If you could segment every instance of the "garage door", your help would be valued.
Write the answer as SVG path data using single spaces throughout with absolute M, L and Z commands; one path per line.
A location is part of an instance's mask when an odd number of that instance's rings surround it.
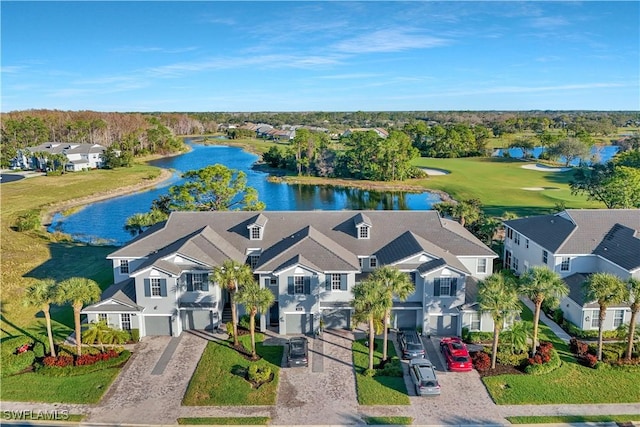
M 338 310 L 322 310 L 322 318 L 324 322 L 324 329 L 349 329 L 350 325 L 350 309 L 340 309 Z
M 286 334 L 309 334 L 313 332 L 312 315 L 310 314 L 285 314 L 286 328 Z
M 442 316 L 437 316 L 437 323 L 436 321 L 437 329 L 437 335 L 444 336 L 453 335 L 453 336 L 457 335 L 457 326 L 458 316 L 444 315 Z
M 213 330 L 214 326 L 213 321 L 213 315 L 212 311 L 208 310 L 187 310 L 183 312 L 183 328 L 186 330 Z
M 171 316 L 145 316 L 145 331 L 147 336 L 172 335 L 171 322 Z
M 392 312 L 392 327 L 399 329 L 415 329 L 417 325 L 416 318 L 417 320 L 417 312 L 414 310 L 396 310 Z M 395 315 L 395 320 L 393 319 Z

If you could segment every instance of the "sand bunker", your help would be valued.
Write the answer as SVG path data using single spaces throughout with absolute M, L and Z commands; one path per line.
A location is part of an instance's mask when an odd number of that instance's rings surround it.
M 520 167 L 527 169 L 548 172 L 563 172 L 568 171 L 572 169 L 571 167 L 552 167 L 544 165 L 538 164 L 527 164 Z
M 440 169 L 424 168 L 420 168 L 424 171 L 429 175 L 434 175 L 432 176 L 439 175 L 446 175 L 450 173 L 449 171 Z

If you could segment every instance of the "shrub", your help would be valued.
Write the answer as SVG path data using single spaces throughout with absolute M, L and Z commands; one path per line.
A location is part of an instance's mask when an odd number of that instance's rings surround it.
M 363 375 L 366 377 L 370 377 L 371 378 L 375 376 L 376 374 L 376 370 L 374 369 L 367 369 L 363 371 Z
M 242 316 L 241 316 L 238 322 L 239 327 L 248 331 L 250 328 L 250 316 L 246 314 Z M 255 321 L 255 326 L 256 330 L 259 329 L 260 325 L 260 321 L 258 316 L 256 316 Z
M 84 375 L 104 369 L 113 368 L 122 364 L 128 360 L 131 354 L 128 350 L 123 350 L 114 357 L 104 360 L 98 361 L 90 365 L 80 365 L 74 366 L 73 363 L 63 367 L 51 366 L 47 366 L 46 364 L 38 369 L 38 374 L 55 377 L 60 377 Z M 69 358 L 73 360 L 73 356 L 62 356 Z
M 525 367 L 525 373 L 532 375 L 541 375 L 546 374 L 560 367 L 562 362 L 556 350 L 552 346 L 547 350 L 543 350 L 549 353 L 542 353 L 547 361 L 542 363 L 531 364 Z
M 469 332 L 470 334 L 469 328 L 465 327 L 463 327 L 461 333 L 461 337 L 463 341 L 467 342 L 471 341 L 470 340 Z
M 36 358 L 43 358 L 45 355 L 45 347 L 43 343 L 41 342 L 36 342 L 33 347 L 33 351 Z
M 375 376 L 399 377 L 403 377 L 403 371 L 399 361 L 397 360 L 393 360 L 388 363 L 381 369 L 376 370 Z
M 248 379 L 253 382 L 259 385 L 267 382 L 270 380 L 272 372 L 270 367 L 266 366 L 259 366 L 254 363 L 249 366 L 248 371 Z
M 40 218 L 40 210 L 30 210 L 28 211 L 24 211 L 18 215 L 17 219 L 14 225 L 17 231 L 21 232 L 30 231 L 40 227 L 41 223 Z
M 578 340 L 574 337 L 570 339 L 570 351 L 578 356 L 583 356 L 587 354 L 589 350 L 589 348 L 588 344 Z
M 131 341 L 135 342 L 139 342 L 140 338 L 140 334 L 139 329 L 131 329 L 130 332 L 130 337 Z
M 474 368 L 479 371 L 483 371 L 488 370 L 491 366 L 491 360 L 490 356 L 486 353 L 482 351 L 483 352 L 478 352 L 472 353 L 472 360 Z
M 491 342 L 493 339 L 493 333 L 489 332 L 469 332 L 469 342 L 474 343 Z
M 564 323 L 564 314 L 562 310 L 563 309 L 557 308 L 553 311 L 553 319 L 556 324 L 561 325 Z
M 6 339 L 1 343 L 0 362 L 1 377 L 12 375 L 23 371 L 33 365 L 36 356 L 33 350 L 34 340 L 30 337 L 24 335 Z M 21 347 L 29 349 L 21 353 L 16 352 Z
M 505 365 L 517 367 L 522 365 L 526 361 L 528 357 L 527 353 L 525 352 L 518 354 L 513 354 L 510 352 L 500 352 L 500 350 L 497 354 L 497 362 L 502 365 Z
M 578 361 L 585 366 L 589 367 L 594 368 L 598 362 L 597 358 L 595 355 L 587 353 L 584 356 L 578 357 Z
M 233 323 L 231 322 L 227 322 L 225 326 L 227 334 L 228 334 L 229 338 L 229 339 L 233 339 L 234 333 Z

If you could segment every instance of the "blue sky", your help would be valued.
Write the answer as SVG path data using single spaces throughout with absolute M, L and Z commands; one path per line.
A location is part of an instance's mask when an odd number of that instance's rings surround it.
M 68 110 L 124 111 L 251 111 L 510 110 L 551 109 L 640 110 L 640 1 L 610 2 L 487 2 L 422 2 L 265 2 L 1 2 L 1 112 L 41 108 Z

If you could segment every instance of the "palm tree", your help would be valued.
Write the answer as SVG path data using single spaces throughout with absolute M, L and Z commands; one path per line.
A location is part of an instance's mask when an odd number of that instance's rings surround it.
M 634 337 L 636 324 L 636 318 L 639 311 L 640 313 L 640 280 L 633 278 L 629 278 L 627 282 L 629 290 L 629 300 L 631 312 L 631 317 L 629 327 L 629 331 L 627 351 L 626 358 L 631 359 L 634 341 Z
M 381 321 L 391 306 L 387 296 L 387 290 L 375 281 L 368 279 L 355 285 L 352 290 L 354 297 L 351 303 L 354 309 L 354 319 L 356 322 L 367 321 L 369 326 L 369 362 L 368 369 L 373 369 L 375 338 L 376 325 L 382 326 Z
M 491 368 L 495 369 L 498 345 L 500 332 L 506 319 L 515 312 L 520 311 L 520 304 L 515 284 L 501 273 L 495 273 L 478 283 L 478 300 L 481 311 L 488 313 L 492 316 L 494 324 L 494 334 L 492 350 Z
M 60 283 L 58 288 L 57 297 L 57 302 L 62 303 L 71 303 L 74 311 L 75 336 L 77 351 L 77 355 L 80 356 L 82 351 L 81 330 L 80 313 L 85 303 L 92 303 L 97 302 L 100 298 L 101 291 L 96 282 L 90 279 L 78 277 L 73 277 Z
M 545 300 L 550 301 L 553 306 L 557 305 L 562 297 L 568 295 L 569 291 L 567 286 L 561 278 L 559 274 L 551 270 L 546 266 L 533 266 L 525 271 L 521 277 L 519 283 L 519 292 L 531 300 L 535 306 L 533 324 L 533 340 L 531 354 L 535 354 L 537 346 L 538 331 L 540 315 L 542 305 Z
M 104 344 L 112 344 L 116 343 L 120 344 L 126 342 L 127 331 L 123 331 L 117 330 L 109 326 L 105 320 L 101 320 L 96 322 L 94 321 L 88 324 L 82 338 L 83 342 L 87 344 L 92 344 L 97 341 L 101 348 L 101 351 L 104 352 Z
M 25 305 L 39 308 L 43 313 L 45 318 L 50 351 L 51 356 L 56 357 L 52 333 L 50 311 L 50 305 L 56 301 L 56 282 L 52 279 L 43 279 L 45 280 L 40 280 L 26 288 L 23 302 Z
M 245 283 L 243 288 L 236 294 L 236 301 L 245 306 L 245 309 L 249 312 L 250 320 L 251 349 L 252 353 L 252 358 L 257 358 L 255 340 L 255 317 L 258 312 L 263 313 L 267 312 L 274 303 L 275 301 L 275 296 L 268 288 L 260 288 L 259 284 L 254 279 L 251 282 Z
M 409 296 L 415 292 L 415 285 L 411 280 L 410 276 L 393 267 L 385 266 L 377 269 L 369 276 L 369 280 L 377 282 L 378 286 L 382 286 L 386 291 L 386 297 L 388 300 L 389 308 L 385 311 L 383 323 L 384 323 L 383 334 L 383 353 L 382 360 L 387 361 L 388 332 L 387 326 L 389 323 L 392 303 L 394 296 L 401 301 L 405 301 Z
M 584 284 L 585 299 L 588 301 L 596 301 L 599 306 L 598 344 L 597 351 L 597 360 L 602 360 L 603 324 L 606 317 L 606 311 L 609 306 L 613 304 L 618 304 L 628 299 L 628 290 L 624 282 L 617 276 L 610 273 L 593 273 Z
M 226 261 L 221 266 L 214 268 L 214 281 L 228 290 L 232 317 L 234 347 L 239 345 L 237 329 L 238 318 L 235 297 L 236 292 L 243 286 L 254 281 L 253 274 L 249 266 L 245 264 L 241 264 L 231 259 Z

